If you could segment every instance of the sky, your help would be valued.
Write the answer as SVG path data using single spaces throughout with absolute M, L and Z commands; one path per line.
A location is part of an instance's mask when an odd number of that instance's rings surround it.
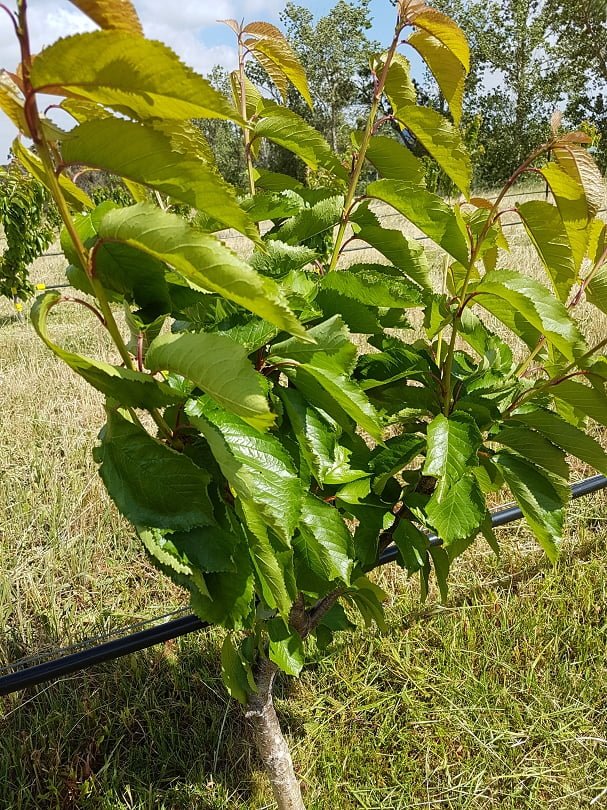
M 235 67 L 236 55 L 233 32 L 226 26 L 217 23 L 217 19 L 234 18 L 250 21 L 259 19 L 278 23 L 280 10 L 286 5 L 284 0 L 170 0 L 133 0 L 147 36 L 164 42 L 173 48 L 187 64 L 203 74 L 208 73 L 214 65 L 220 64 L 231 70 Z M 32 49 L 35 53 L 61 36 L 94 29 L 94 24 L 66 0 L 30 0 L 29 9 Z M 388 0 L 372 0 L 373 29 L 369 32 L 369 36 L 385 44 L 393 31 L 394 9 Z M 19 52 L 11 22 L 5 14 L 0 13 L 0 67 L 13 71 L 19 61 Z M 12 123 L 0 111 L 0 163 L 4 162 L 15 133 Z M 322 16 L 334 5 L 336 0 L 299 0 L 300 5 L 306 5 L 317 17 Z M 10 0 L 5 4 L 12 9 L 15 3 Z

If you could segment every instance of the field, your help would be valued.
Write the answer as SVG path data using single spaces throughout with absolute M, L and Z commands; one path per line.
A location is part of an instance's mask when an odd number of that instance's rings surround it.
M 435 592 L 422 607 L 417 586 L 391 565 L 376 576 L 390 594 L 387 633 L 361 631 L 338 642 L 331 656 L 310 666 L 299 682 L 281 682 L 277 702 L 310 809 L 498 808 L 607 807 L 607 654 L 606 498 L 600 494 L 574 503 L 569 509 L 568 536 L 560 563 L 550 568 L 525 529 L 518 525 L 500 530 L 505 552 L 499 562 L 482 542 L 458 563 L 448 604 L 441 607 Z M 238 705 L 227 700 L 218 671 L 219 633 L 200 633 L 2 700 L 0 707 L 0 809 L 69 809 L 259 810 L 273 806 Z M 103 419 L 101 399 L 45 349 L 26 320 L 17 319 L 7 304 L 0 304 L 0 383 L 3 397 L 0 418 L 0 623 L 0 665 L 47 646 L 61 646 L 185 606 L 186 597 L 148 564 L 130 530 L 104 494 L 90 452 Z M 100 330 L 84 309 L 64 307 L 53 320 L 53 336 L 65 347 L 103 355 L 107 348 Z M 510 266 L 536 273 L 529 246 L 516 235 Z M 50 283 L 62 281 L 62 263 L 54 258 L 38 261 L 35 279 Z M 587 335 L 604 335 L 607 323 L 583 316 Z M 575 473 L 579 480 L 592 472 L 580 466 Z M 99 343 L 91 348 L 91 328 Z

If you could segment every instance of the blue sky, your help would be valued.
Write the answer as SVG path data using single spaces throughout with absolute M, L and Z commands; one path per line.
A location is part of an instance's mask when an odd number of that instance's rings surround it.
M 217 24 L 216 19 L 229 18 L 278 22 L 280 10 L 284 7 L 286 0 L 163 0 L 133 0 L 147 35 L 165 42 L 178 52 L 182 59 L 203 74 L 219 63 L 230 69 L 234 68 L 236 56 L 233 33 L 226 26 Z M 93 24 L 77 9 L 66 0 L 29 0 L 31 35 L 34 53 L 61 36 L 94 28 Z M 383 44 L 387 43 L 393 31 L 395 10 L 388 0 L 371 0 L 373 28 L 368 34 Z M 14 70 L 18 62 L 18 49 L 10 22 L 5 14 L 0 14 L 0 68 Z M 15 134 L 12 124 L 0 113 L 0 164 L 4 160 Z M 317 17 L 325 15 L 335 4 L 336 0 L 303 0 L 299 3 L 310 8 Z M 14 7 L 15 3 L 9 1 L 6 5 Z

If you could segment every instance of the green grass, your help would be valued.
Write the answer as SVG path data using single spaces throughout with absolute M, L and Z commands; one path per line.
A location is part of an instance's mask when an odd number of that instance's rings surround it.
M 336 807 L 393 810 L 408 808 L 573 808 L 607 806 L 607 655 L 606 496 L 599 494 L 571 505 L 564 556 L 550 569 L 522 524 L 500 530 L 505 553 L 498 563 L 482 542 L 456 565 L 449 604 L 442 608 L 435 593 L 420 607 L 417 586 L 391 565 L 376 575 L 389 594 L 387 634 L 363 630 L 339 639 L 331 655 L 309 666 L 300 681 L 280 681 L 277 702 L 310 810 Z M 0 700 L 0 809 L 157 810 L 258 810 L 274 807 L 239 706 L 227 700 L 218 669 L 219 632 L 197 634 Z M 27 323 L 12 318 L 9 306 L 0 304 L 0 383 L 4 397 L 0 417 L 0 622 L 0 664 L 45 646 L 68 643 L 182 606 L 186 597 L 147 563 L 127 523 L 118 516 L 100 484 L 90 452 L 103 419 L 101 398 L 47 353 Z M 53 315 L 53 334 L 62 345 L 104 357 L 109 349 L 94 321 L 83 309 L 66 307 Z M 59 262 L 39 263 L 37 279 L 59 280 Z M 516 248 L 516 266 L 529 261 L 523 245 Z M 606 328 L 588 319 L 588 331 Z M 579 479 L 592 471 L 579 467 Z

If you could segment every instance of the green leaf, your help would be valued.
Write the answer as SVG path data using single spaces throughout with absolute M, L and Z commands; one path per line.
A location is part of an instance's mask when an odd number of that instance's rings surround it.
M 527 458 L 536 465 L 564 479 L 569 479 L 569 468 L 566 462 L 564 451 L 540 433 L 519 424 L 517 425 L 508 425 L 500 430 L 496 435 L 490 437 L 490 440 L 506 446 Z
M 430 377 L 437 376 L 440 372 L 426 348 L 418 348 L 404 343 L 396 338 L 387 335 L 370 338 L 370 344 L 381 351 L 363 355 L 358 359 L 357 372 L 361 386 L 365 391 L 400 380 L 412 379 L 427 384 Z
M 466 72 L 470 71 L 470 50 L 465 34 L 451 18 L 437 10 L 425 5 L 420 13 L 415 15 L 413 22 L 414 26 L 424 30 L 440 41 L 459 61 Z
M 338 435 L 314 408 L 310 406 L 295 388 L 284 388 L 280 387 L 277 392 L 285 407 L 288 418 L 304 459 L 318 483 L 322 486 L 326 483 L 331 484 L 340 484 L 355 480 L 364 475 L 360 470 L 352 470 L 348 462 L 350 454 L 348 450 L 338 444 Z
M 552 477 L 521 456 L 504 451 L 493 457 L 504 476 L 505 480 L 531 529 L 550 560 L 554 562 L 558 555 L 558 546 L 561 540 L 565 506 L 569 496 L 569 489 L 562 480 Z
M 586 148 L 575 144 L 570 143 L 556 145 L 551 152 L 560 167 L 566 173 L 579 185 L 583 188 L 588 212 L 590 218 L 594 217 L 604 205 L 605 199 L 605 186 L 604 179 L 596 164 Z
M 603 267 L 597 272 L 589 283 L 586 288 L 586 299 L 604 313 L 607 314 L 607 267 Z
M 326 318 L 338 315 L 343 319 L 351 331 L 356 334 L 376 334 L 382 331 L 382 327 L 377 310 L 362 303 L 356 298 L 351 297 L 346 293 L 341 293 L 327 287 L 319 289 L 313 303 L 319 307 Z
M 115 399 L 125 407 L 152 409 L 182 402 L 183 398 L 166 384 L 158 381 L 148 375 L 121 367 L 116 367 L 102 361 L 86 358 L 63 349 L 50 340 L 47 331 L 47 320 L 50 309 L 61 301 L 61 295 L 53 290 L 39 296 L 31 310 L 32 323 L 37 333 L 51 351 L 91 385 L 108 397 Z
M 103 29 L 114 29 L 126 31 L 132 34 L 142 35 L 143 31 L 137 13 L 130 0 L 69 0 L 73 4 Z
M 186 412 L 194 425 L 203 433 L 222 472 L 242 502 L 253 504 L 266 522 L 284 543 L 288 546 L 299 521 L 302 495 L 302 486 L 291 459 L 276 437 L 260 432 L 235 416 L 212 406 L 202 399 L 187 403 Z
M 551 190 L 568 237 L 572 253 L 575 271 L 578 271 L 585 255 L 589 236 L 588 226 L 590 218 L 583 186 L 552 161 L 539 170 L 546 180 Z
M 312 338 L 315 343 L 305 342 L 295 336 L 272 345 L 269 356 L 269 360 L 291 359 L 301 363 L 313 362 L 315 355 L 319 352 L 334 359 L 344 371 L 351 372 L 355 364 L 357 352 L 356 347 L 350 340 L 350 333 L 341 316 L 336 315 L 309 329 L 306 334 L 308 338 Z
M 384 447 L 377 448 L 373 451 L 369 465 L 373 475 L 372 489 L 376 494 L 381 495 L 389 479 L 404 469 L 420 452 L 425 445 L 425 439 L 415 434 L 403 434 L 387 440 Z
M 387 74 L 385 84 L 384 91 L 392 107 L 394 113 L 397 117 L 401 110 L 409 106 L 415 105 L 417 100 L 417 93 L 411 77 L 410 63 L 405 57 L 398 53 L 395 53 Z M 385 61 L 382 56 L 376 69 L 376 74 L 379 75 L 384 68 Z
M 441 92 L 448 104 L 454 123 L 459 126 L 462 115 L 462 107 L 466 74 L 466 69 L 456 55 L 437 38 L 426 31 L 420 29 L 411 34 L 407 41 L 420 55 L 436 79 Z
M 367 263 L 350 265 L 347 269 L 326 274 L 320 281 L 320 290 L 331 290 L 372 307 L 393 308 L 405 308 L 421 306 L 422 298 L 419 288 L 404 278 L 396 269 L 386 265 Z
M 341 219 L 343 207 L 343 196 L 339 195 L 321 200 L 309 208 L 305 208 L 285 222 L 280 228 L 269 236 L 269 240 L 276 239 L 291 245 L 296 245 L 318 235 L 333 229 Z
M 436 492 L 440 501 L 442 493 L 465 475 L 471 467 L 478 466 L 477 453 L 483 439 L 474 420 L 465 413 L 457 412 L 447 418 L 442 414 L 437 415 L 428 426 L 426 459 L 422 473 L 439 479 Z
M 318 256 L 315 250 L 302 245 L 289 245 L 277 239 L 265 242 L 263 250 L 255 251 L 250 260 L 251 266 L 260 274 L 276 278 L 284 278 L 292 271 L 301 269 L 313 261 Z
M 114 411 L 109 411 L 100 446 L 96 449 L 96 459 L 100 464 L 99 472 L 109 494 L 122 514 L 136 525 L 186 531 L 196 526 L 210 526 L 215 524 L 212 505 L 207 494 L 207 486 L 210 480 L 210 475 L 198 467 L 186 456 L 178 453 L 150 436 L 146 431 L 125 419 Z
M 474 300 L 498 318 L 516 333 L 518 324 L 512 318 L 516 314 L 530 324 L 538 335 L 543 334 L 549 343 L 553 345 L 570 361 L 584 352 L 585 344 L 576 324 L 563 304 L 554 298 L 544 286 L 530 277 L 511 270 L 500 269 L 487 273 L 484 277 L 473 289 L 477 294 Z M 531 335 L 518 333 L 532 349 L 535 345 L 538 339 Z M 495 306 L 494 298 L 504 301 L 505 306 Z
M 576 279 L 576 275 L 573 255 L 567 232 L 557 208 L 548 202 L 539 200 L 531 200 L 517 205 L 517 210 L 522 220 L 526 230 L 536 249 L 540 258 L 547 270 L 559 300 L 565 302 Z
M 299 528 L 299 536 L 294 542 L 294 547 L 298 555 L 302 556 L 309 569 L 324 580 L 330 582 L 337 580 L 349 585 L 353 564 L 353 554 L 352 538 L 337 509 L 308 493 L 303 502 L 301 520 Z
M 554 397 L 567 403 L 595 421 L 602 425 L 607 426 L 607 397 L 603 385 L 602 390 L 579 383 L 569 379 L 552 386 L 549 391 Z
M 275 609 L 287 620 L 295 597 L 292 551 L 280 546 L 271 531 L 269 531 L 265 517 L 251 501 L 242 500 L 240 504 L 245 521 L 249 531 L 249 550 L 252 562 L 258 578 L 262 597 L 266 605 L 271 609 Z
M 542 409 L 514 415 L 512 421 L 525 424 L 543 434 L 548 439 L 571 455 L 582 460 L 603 474 L 607 476 L 607 455 L 599 443 L 580 429 L 570 424 L 554 412 Z
M 407 147 L 393 138 L 374 134 L 370 139 L 366 154 L 366 158 L 377 170 L 383 178 L 405 181 L 417 186 L 422 185 L 425 171 L 424 165 L 419 161 Z M 361 135 L 355 132 L 356 144 L 360 145 Z
M 205 582 L 209 596 L 202 593 L 197 589 L 191 589 L 191 601 L 192 609 L 201 620 L 233 629 L 240 629 L 249 624 L 252 611 L 254 607 L 254 579 L 247 547 L 242 543 L 238 546 L 234 557 L 235 571 L 205 574 Z
M 345 593 L 346 597 L 353 602 L 359 610 L 366 626 L 369 627 L 374 621 L 380 630 L 384 632 L 388 630 L 385 620 L 382 604 L 387 598 L 387 594 L 364 575 L 355 581 L 352 588 Z
M 289 675 L 297 677 L 303 668 L 305 657 L 302 639 L 297 632 L 291 631 L 282 619 L 272 619 L 267 625 L 270 638 L 268 656 L 282 671 Z
M 382 435 L 382 427 L 377 413 L 359 386 L 351 380 L 338 361 L 331 357 L 317 352 L 310 361 L 299 365 L 296 370 L 284 367 L 285 373 L 305 395 L 306 391 L 305 378 L 312 378 L 334 401 L 336 405 L 377 441 L 381 441 Z M 324 408 L 323 404 L 319 403 L 320 407 Z
M 227 690 L 231 697 L 239 701 L 242 705 L 247 705 L 251 689 L 250 678 L 253 676 L 246 670 L 251 667 L 244 662 L 229 633 L 225 638 L 222 646 L 221 655 L 221 671 L 222 679 Z
M 389 229 L 377 226 L 365 226 L 356 234 L 356 238 L 365 242 L 384 256 L 407 277 L 411 279 L 423 289 L 428 291 L 432 290 L 429 274 L 429 269 L 427 259 L 423 249 L 419 242 L 408 237 L 399 230 Z
M 12 151 L 19 163 L 37 180 L 49 190 L 48 180 L 46 172 L 40 159 L 23 145 L 17 138 L 11 146 Z M 94 204 L 90 197 L 68 178 L 60 174 L 58 181 L 68 206 L 73 210 L 77 211 L 94 208 Z
M 467 265 L 469 261 L 469 247 L 466 235 L 453 211 L 439 196 L 421 188 L 416 188 L 407 182 L 385 179 L 367 185 L 367 194 L 380 200 L 391 206 L 415 225 L 461 264 Z
M 448 551 L 443 548 L 435 546 L 430 546 L 429 551 L 434 567 L 435 575 L 440 592 L 441 602 L 445 604 L 448 598 L 448 579 L 450 568 L 450 560 Z
M 445 118 L 441 114 L 430 108 L 416 106 L 409 104 L 398 111 L 397 118 L 423 146 L 467 199 L 470 195 L 470 186 L 472 170 L 470 158 L 461 136 L 457 129 Z
M 347 182 L 348 176 L 346 171 L 323 136 L 294 112 L 269 101 L 264 101 L 263 116 L 255 125 L 253 132 L 253 137 L 264 137 L 296 154 L 314 171 L 324 168 L 342 182 Z
M 311 109 L 313 106 L 305 71 L 299 60 L 284 36 L 269 36 L 265 35 L 258 39 L 249 39 L 245 41 L 245 47 L 249 48 L 255 56 L 262 54 L 277 68 L 281 71 L 302 96 Z M 250 24 L 245 30 L 254 34 Z M 282 92 L 283 100 L 286 104 L 286 92 Z
M 159 191 L 208 214 L 229 228 L 233 228 L 255 240 L 259 238 L 254 223 L 238 204 L 235 191 L 221 176 L 215 168 L 202 160 L 202 156 L 194 150 L 182 145 L 183 131 L 180 125 L 153 122 L 147 125 L 111 118 L 83 122 L 73 130 L 62 148 L 63 161 L 67 164 L 83 164 L 108 171 Z
M 242 123 L 240 116 L 228 102 L 210 83 L 183 64 L 170 48 L 160 42 L 137 37 L 125 31 L 107 30 L 79 34 L 61 39 L 38 54 L 32 67 L 30 78 L 35 91 L 49 94 L 93 101 L 110 107 L 123 114 L 143 120 L 152 119 L 179 120 L 186 121 L 197 118 L 222 118 Z
M 206 527 L 197 527 L 187 532 L 177 532 L 166 536 L 166 540 L 170 543 L 181 556 L 182 560 L 191 566 L 205 573 L 212 573 L 236 571 L 237 567 L 234 561 L 234 556 L 238 542 L 238 536 L 218 526 Z
M 267 398 L 263 393 L 262 378 L 253 368 L 243 347 L 224 335 L 197 333 L 186 333 L 160 336 L 153 341 L 146 354 L 145 364 L 151 372 L 166 371 L 178 374 L 188 379 L 212 397 L 217 403 L 260 430 L 265 430 L 273 425 L 275 416 L 270 410 Z
M 290 333 L 302 335 L 306 332 L 289 309 L 282 293 L 273 280 L 260 276 L 248 265 L 213 237 L 195 230 L 177 216 L 160 210 L 150 204 L 139 204 L 129 208 L 110 211 L 101 221 L 98 231 L 102 239 L 128 244 L 166 263 L 194 289 L 218 293 Z

